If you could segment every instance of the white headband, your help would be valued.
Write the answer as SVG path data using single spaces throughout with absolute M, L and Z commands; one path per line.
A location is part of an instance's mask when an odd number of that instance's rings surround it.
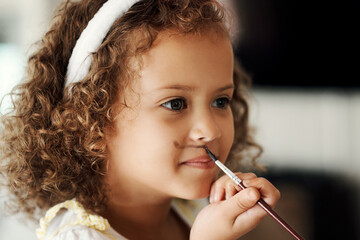
M 89 71 L 92 59 L 90 54 L 96 51 L 103 41 L 106 35 L 115 21 L 117 19 L 125 13 L 132 5 L 139 0 L 107 0 L 99 10 L 89 22 L 87 26 L 83 31 L 78 39 L 74 48 L 68 64 L 66 76 L 65 86 L 83 80 Z

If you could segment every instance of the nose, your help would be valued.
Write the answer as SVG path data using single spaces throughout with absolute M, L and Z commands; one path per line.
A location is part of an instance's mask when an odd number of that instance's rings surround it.
M 196 114 L 194 114 L 193 122 L 192 127 L 190 131 L 190 136 L 191 140 L 199 144 L 205 144 L 214 140 L 221 137 L 221 131 L 220 126 L 216 123 L 216 119 L 214 117 L 211 113 L 211 110 L 207 111 L 199 112 Z

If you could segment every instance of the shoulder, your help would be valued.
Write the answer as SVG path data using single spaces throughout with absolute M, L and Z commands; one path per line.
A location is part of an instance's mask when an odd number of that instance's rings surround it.
M 103 233 L 91 228 L 90 228 L 86 226 L 78 225 L 76 226 L 72 226 L 67 228 L 62 231 L 60 231 L 54 238 L 50 238 L 48 239 L 59 240 L 85 240 L 83 239 L 90 240 L 108 240 L 112 239 L 112 238 Z
M 44 217 L 40 221 L 40 227 L 37 231 L 38 238 L 41 240 L 48 240 L 53 239 L 58 240 L 67 239 L 71 240 L 84 239 L 96 239 L 103 240 L 116 239 L 108 233 L 110 226 L 107 220 L 97 215 L 88 213 L 82 206 L 82 205 L 75 200 L 70 200 L 59 204 L 49 209 Z

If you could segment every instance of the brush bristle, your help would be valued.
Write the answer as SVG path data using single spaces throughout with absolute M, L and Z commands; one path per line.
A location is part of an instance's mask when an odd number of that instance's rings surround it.
M 217 161 L 217 160 L 214 154 L 205 146 L 204 147 L 210 157 L 213 161 Z

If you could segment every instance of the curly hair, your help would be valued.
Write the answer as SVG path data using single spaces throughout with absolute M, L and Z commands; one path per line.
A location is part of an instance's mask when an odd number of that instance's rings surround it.
M 0 133 L 1 141 L 0 149 L 1 153 L 0 161 L 1 173 L 11 194 L 14 210 L 21 210 L 33 215 L 36 208 L 45 209 L 65 200 L 76 198 L 86 209 L 96 212 L 102 211 L 106 206 L 107 190 L 103 183 L 107 151 L 104 131 L 107 127 L 111 127 L 115 117 L 119 110 L 115 105 L 116 101 L 129 84 L 135 73 L 131 66 L 131 59 L 142 54 L 151 48 L 159 32 L 169 29 L 174 29 L 183 34 L 200 34 L 210 29 L 216 29 L 226 35 L 224 9 L 214 0 L 143 0 L 136 3 L 121 17 L 114 23 L 101 46 L 92 54 L 93 60 L 89 73 L 84 80 L 69 87 L 64 87 L 67 65 L 77 39 L 89 21 L 106 0 L 86 0 L 73 2 L 68 0 L 59 7 L 52 26 L 39 43 L 39 49 L 29 58 L 26 81 L 14 88 L 10 95 L 13 101 L 13 110 L 2 116 Z M 248 79 L 242 70 L 236 65 L 234 73 L 234 80 L 236 88 L 231 106 L 234 113 L 235 139 L 230 156 L 229 161 L 239 161 L 237 154 L 254 147 L 261 151 L 259 146 L 251 139 L 248 126 L 248 106 L 245 96 Z M 254 161 L 259 154 L 252 157 Z

